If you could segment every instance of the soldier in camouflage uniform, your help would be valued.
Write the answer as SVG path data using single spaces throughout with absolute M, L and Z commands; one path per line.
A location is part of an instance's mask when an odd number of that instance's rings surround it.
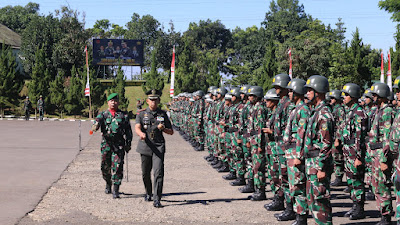
M 300 225 L 307 224 L 308 208 L 306 194 L 306 181 L 303 142 L 307 123 L 310 113 L 310 109 L 303 101 L 306 90 L 304 86 L 306 82 L 301 79 L 292 79 L 288 85 L 290 100 L 295 104 L 295 108 L 291 111 L 284 135 L 283 141 L 286 143 L 286 151 L 285 151 L 287 162 L 288 178 L 290 191 L 293 204 L 293 208 L 296 214 L 296 222 L 293 224 Z M 283 220 L 287 218 L 278 217 L 277 220 Z
M 204 149 L 204 121 L 205 105 L 205 101 L 203 98 L 205 94 L 202 90 L 197 90 L 199 91 L 194 92 L 195 107 L 194 108 L 194 114 L 193 116 L 195 121 L 194 126 L 195 150 L 198 151 L 203 151 Z
M 357 84 L 351 83 L 346 83 L 342 89 L 343 97 L 343 101 L 346 106 L 346 111 L 341 138 L 341 143 L 343 143 L 343 151 L 345 162 L 345 169 L 348 185 L 351 189 L 350 196 L 353 202 L 353 206 L 351 210 L 346 213 L 345 216 L 350 218 L 350 220 L 356 220 L 365 218 L 364 207 L 365 198 L 364 181 L 364 176 L 365 154 L 366 150 L 365 143 L 366 129 L 367 117 L 362 107 L 358 104 L 358 100 L 361 96 L 361 89 Z
M 265 156 L 265 141 L 262 129 L 265 127 L 266 123 L 265 112 L 265 108 L 262 101 L 263 91 L 261 87 L 257 86 L 253 86 L 248 89 L 248 95 L 249 101 L 252 106 L 249 112 L 249 120 L 248 129 L 249 137 L 246 146 L 251 153 L 252 157 L 252 163 L 251 167 L 252 169 L 249 173 L 249 177 L 253 177 L 254 183 L 255 192 L 251 195 L 250 199 L 253 201 L 260 201 L 266 199 L 265 190 L 265 165 L 266 161 Z
M 216 101 L 213 112 L 211 113 L 214 115 L 213 120 L 214 128 L 213 126 L 213 131 L 214 133 L 212 141 L 213 145 L 213 154 L 215 158 L 215 159 L 211 164 L 214 169 L 218 169 L 224 165 L 222 161 L 221 162 L 221 158 L 220 154 L 224 144 L 224 140 L 221 136 L 223 132 L 223 126 L 219 124 L 223 119 L 224 117 L 225 103 L 223 99 L 228 90 L 222 87 L 215 90 L 216 100 Z
M 399 224 L 400 222 L 400 159 L 397 154 L 397 158 L 395 161 L 394 166 L 395 168 L 393 178 L 393 182 L 395 187 L 396 201 L 396 214 L 397 224 Z M 392 152 L 399 153 L 400 135 L 400 112 L 398 111 L 397 111 L 392 127 L 390 134 L 390 147 Z M 395 81 L 393 87 L 393 91 L 396 95 L 397 99 L 400 99 L 400 87 L 399 89 L 400 76 L 395 79 Z
M 245 158 L 246 159 L 250 157 L 247 157 L 248 153 L 247 147 L 245 146 L 247 141 L 244 137 L 247 133 L 248 105 L 249 107 L 247 92 L 251 85 L 245 85 L 240 88 L 240 98 L 241 102 L 239 104 L 236 108 L 238 116 L 238 136 L 236 141 L 237 145 L 234 147 L 236 148 L 235 153 L 235 165 L 237 173 L 237 179 L 229 184 L 233 186 L 240 186 L 246 184 L 245 180 L 246 164 Z M 254 187 L 250 185 L 251 192 L 254 192 Z M 235 141 L 232 142 L 235 143 Z
M 223 179 L 228 180 L 233 180 L 237 178 L 236 174 L 238 169 L 236 163 L 242 155 L 241 149 L 239 148 L 237 143 L 239 136 L 239 115 L 238 108 L 240 101 L 240 87 L 234 87 L 228 92 L 231 96 L 231 100 L 232 106 L 230 107 L 226 116 L 227 120 L 225 125 L 226 135 L 226 143 L 229 143 L 229 145 L 226 145 L 228 151 L 231 155 L 231 159 L 229 163 L 229 174 L 223 176 Z
M 276 185 L 278 196 L 275 196 L 273 201 L 265 206 L 266 209 L 270 211 L 281 211 L 284 207 L 283 199 L 286 201 L 286 206 L 285 210 L 281 213 L 274 215 L 281 220 L 293 220 L 296 216 L 293 210 L 293 203 L 290 194 L 287 170 L 287 162 L 285 156 L 285 148 L 286 146 L 283 141 L 284 132 L 285 130 L 289 115 L 294 106 L 291 102 L 288 96 L 288 91 L 287 86 L 290 80 L 289 75 L 285 74 L 277 74 L 273 79 L 272 85 L 276 88 L 276 93 L 280 96 L 280 100 L 277 106 L 274 116 L 274 122 L 273 129 L 266 132 L 272 134 L 273 134 L 275 139 L 276 147 L 272 149 L 272 153 L 274 156 L 274 164 L 271 169 L 279 168 L 279 175 L 280 183 Z M 271 172 L 274 174 L 277 172 Z
M 229 122 L 229 113 L 230 109 L 232 106 L 232 95 L 228 94 L 227 93 L 224 97 L 225 103 L 224 102 L 224 107 L 222 115 L 222 117 L 219 121 L 219 126 L 223 128 L 219 130 L 220 134 L 220 138 L 224 140 L 220 146 L 220 157 L 222 164 L 223 165 L 216 170 L 219 172 L 230 172 L 231 165 L 232 159 L 233 158 L 230 150 L 231 146 L 231 138 L 230 132 L 226 129 L 230 126 L 228 120 Z
M 334 168 L 335 180 L 331 184 L 331 186 L 339 186 L 343 184 L 342 180 L 344 173 L 344 163 L 343 148 L 343 144 L 340 139 L 342 135 L 343 126 L 345 110 L 342 101 L 341 91 L 337 90 L 332 90 L 334 91 L 329 92 L 330 101 L 332 108 L 332 113 L 334 117 L 334 145 L 332 151 L 333 160 L 334 164 Z
M 128 114 L 118 109 L 118 94 L 112 93 L 107 97 L 108 105 L 108 109 L 100 113 L 96 118 L 92 128 L 93 131 L 100 129 L 102 133 L 101 152 L 102 157 L 101 164 L 101 169 L 103 178 L 106 182 L 106 186 L 105 193 L 110 195 L 112 182 L 113 182 L 113 198 L 119 198 L 119 189 L 123 176 L 123 168 L 125 152 L 129 152 L 131 148 L 132 135 L 132 131 L 129 119 Z
M 373 163 L 372 170 L 372 184 L 376 199 L 381 215 L 381 221 L 377 224 L 382 225 L 390 224 L 391 222 L 392 205 L 391 198 L 391 178 L 392 164 L 394 159 L 394 155 L 390 148 L 390 131 L 394 116 L 392 107 L 389 106 L 388 102 L 388 98 L 390 95 L 390 90 L 387 84 L 381 83 L 375 83 L 371 88 L 371 92 L 378 107 L 378 109 L 373 120 L 371 129 L 369 133 L 369 143 Z
M 332 207 L 330 201 L 330 179 L 332 171 L 332 155 L 331 153 L 333 141 L 333 116 L 329 105 L 325 99 L 325 95 L 329 90 L 329 83 L 327 78 L 319 75 L 314 75 L 308 79 L 305 86 L 307 89 L 307 96 L 314 108 L 311 112 L 307 125 L 304 144 L 304 151 L 306 170 L 305 168 L 307 180 L 306 187 L 309 211 L 311 211 L 316 224 L 332 224 Z
M 372 184 L 371 186 L 372 180 L 372 156 L 371 158 L 372 152 L 369 146 L 369 136 L 367 135 L 365 140 L 367 152 L 366 153 L 365 163 L 366 163 L 365 167 L 365 171 L 364 182 L 369 185 L 368 192 L 366 189 L 366 200 L 371 200 L 371 201 L 375 200 L 375 196 L 372 190 Z M 374 102 L 372 94 L 370 89 L 366 89 L 364 95 L 365 99 L 364 100 L 365 104 L 364 105 L 364 111 L 366 112 L 367 118 L 366 132 L 368 133 L 371 130 L 372 122 L 378 108 Z

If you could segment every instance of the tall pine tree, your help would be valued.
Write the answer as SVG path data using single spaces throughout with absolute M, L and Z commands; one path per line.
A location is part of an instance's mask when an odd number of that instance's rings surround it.
M 112 93 L 118 93 L 119 97 L 119 108 L 123 110 L 127 110 L 129 104 L 129 100 L 125 97 L 125 85 L 126 87 L 125 81 L 124 74 L 121 66 L 119 66 L 117 70 L 117 75 L 115 79 L 113 80 L 113 84 L 111 90 L 110 89 L 109 94 Z

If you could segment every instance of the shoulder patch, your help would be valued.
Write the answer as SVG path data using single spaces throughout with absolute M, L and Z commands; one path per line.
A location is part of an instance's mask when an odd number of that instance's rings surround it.
M 326 123 L 322 124 L 322 130 L 324 131 L 328 130 L 326 129 L 328 128 Z
M 391 125 L 390 121 L 386 121 L 388 122 L 384 122 L 386 123 L 384 124 L 387 129 L 388 129 L 392 126 Z

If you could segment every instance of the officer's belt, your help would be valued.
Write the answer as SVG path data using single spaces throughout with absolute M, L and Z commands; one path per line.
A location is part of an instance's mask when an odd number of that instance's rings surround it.
M 306 158 L 314 158 L 319 156 L 320 152 L 320 150 L 318 149 L 313 149 L 309 151 L 308 151 L 306 155 L 305 154 Z
M 355 138 L 351 138 L 353 139 L 346 139 L 344 140 L 344 144 L 348 145 L 352 145 L 355 144 Z
M 381 142 L 377 143 L 371 143 L 370 146 L 371 150 L 382 149 L 383 147 L 383 143 Z

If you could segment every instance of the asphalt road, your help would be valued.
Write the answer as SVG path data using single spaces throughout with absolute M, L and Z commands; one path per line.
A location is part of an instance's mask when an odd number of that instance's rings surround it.
M 68 165 L 76 156 L 79 152 L 79 121 L 40 121 L 0 120 L 0 181 L 0 224 L 4 225 L 15 224 L 27 213 L 33 210 L 53 183 L 57 180 Z M 81 121 L 82 139 L 82 148 L 87 144 L 90 137 L 88 132 L 92 123 L 89 121 Z

